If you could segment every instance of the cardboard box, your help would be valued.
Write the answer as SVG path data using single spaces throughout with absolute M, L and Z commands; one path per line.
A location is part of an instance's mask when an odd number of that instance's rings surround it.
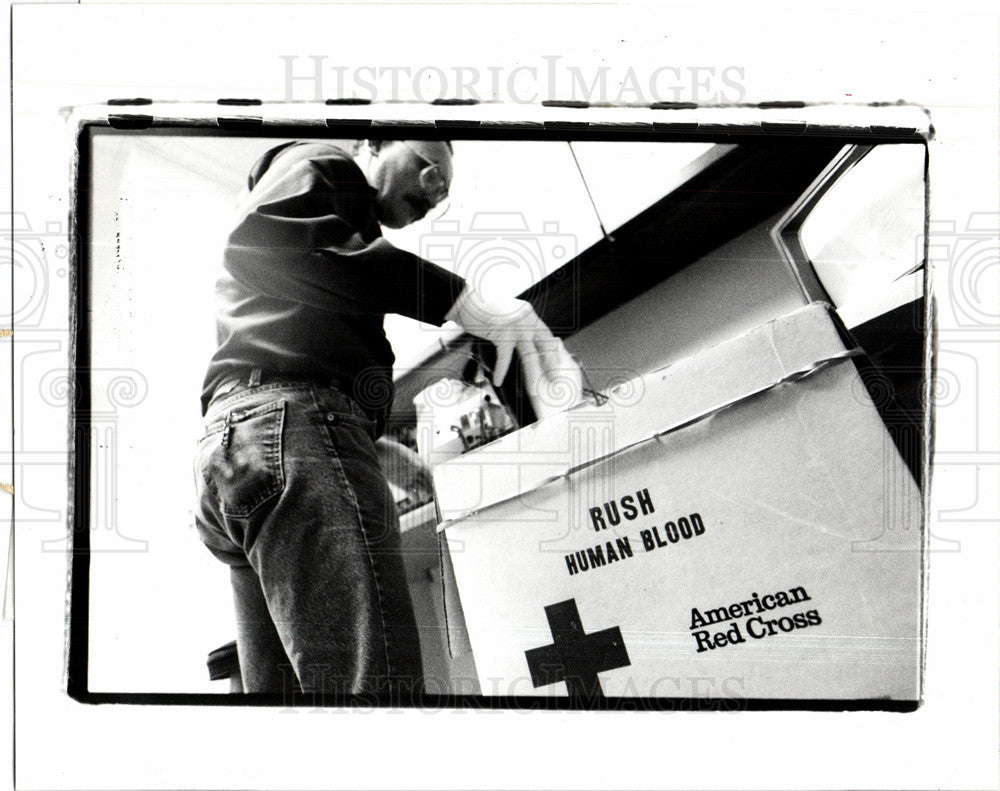
M 452 655 L 449 644 L 449 634 L 446 625 L 439 546 L 436 528 L 438 523 L 434 503 L 429 503 L 401 516 L 400 521 L 402 555 L 406 570 L 407 583 L 418 627 L 426 692 L 434 694 L 470 694 L 479 692 L 471 653 L 467 651 L 457 656 Z
M 443 569 L 460 596 L 464 625 L 449 612 L 450 626 L 461 639 L 466 629 L 484 695 L 710 697 L 916 701 L 919 697 L 922 569 L 921 497 L 917 486 L 886 431 L 826 305 L 816 303 L 620 387 L 601 406 L 582 404 L 452 460 L 434 470 L 448 560 Z

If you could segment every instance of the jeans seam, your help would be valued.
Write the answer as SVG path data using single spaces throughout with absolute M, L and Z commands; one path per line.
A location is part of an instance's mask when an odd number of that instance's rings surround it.
M 299 382 L 272 382 L 252 387 L 237 390 L 210 401 L 203 420 L 206 426 L 214 425 L 222 419 L 217 416 L 209 421 L 208 415 L 215 411 L 220 415 L 230 412 L 235 405 L 255 395 L 277 389 L 303 392 L 309 395 L 314 406 L 320 408 L 316 397 L 317 385 Z M 346 399 L 347 403 L 343 408 L 347 411 L 337 411 L 338 415 L 355 421 L 371 435 L 378 422 L 369 417 L 352 396 L 331 387 L 330 391 Z
M 217 418 L 210 421 L 204 419 L 203 435 L 199 442 L 221 432 L 226 423 L 225 419 L 222 415 L 227 414 L 231 416 L 230 425 L 237 425 L 253 418 L 260 417 L 274 411 L 284 410 L 286 401 L 282 400 L 277 400 L 263 404 L 241 413 L 237 413 L 232 409 L 227 409 Z
M 365 554 L 375 585 L 375 589 L 378 600 L 378 609 L 381 625 L 381 635 L 387 675 L 390 679 L 393 675 L 393 670 L 388 642 L 388 637 L 382 583 L 375 564 L 363 517 L 360 510 L 356 492 L 342 464 L 329 426 L 324 424 L 325 433 L 329 441 L 334 459 L 346 484 L 352 506 L 356 515 L 358 525 L 365 548 Z M 316 396 L 314 388 L 311 392 L 318 415 L 323 413 Z
M 232 405 L 258 394 L 276 389 L 299 390 L 311 393 L 315 386 L 305 383 L 289 383 L 275 382 L 237 390 L 235 392 L 227 393 L 219 398 L 211 400 L 206 411 L 206 416 L 221 404 L 225 404 L 227 409 Z

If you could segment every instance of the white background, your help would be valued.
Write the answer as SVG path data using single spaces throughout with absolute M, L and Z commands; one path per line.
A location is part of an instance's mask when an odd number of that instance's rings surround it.
M 19 788 L 236 787 L 836 787 L 991 788 L 997 786 L 997 475 L 1000 459 L 997 431 L 997 234 L 986 225 L 984 244 L 974 248 L 967 234 L 944 236 L 930 249 L 939 314 L 939 363 L 944 374 L 938 412 L 935 473 L 929 506 L 931 541 L 925 703 L 916 714 L 706 713 L 350 712 L 83 706 L 62 694 L 66 556 L 56 550 L 65 530 L 65 470 L 57 459 L 66 437 L 65 409 L 40 398 L 42 377 L 65 361 L 66 281 L 52 258 L 42 322 L 25 330 L 18 351 L 16 449 L 42 463 L 18 469 L 17 774 Z M 747 102 L 785 98 L 819 102 L 913 101 L 929 108 L 937 135 L 931 154 L 931 216 L 964 231 L 972 215 L 997 212 L 997 15 L 980 17 L 900 2 L 882 12 L 775 4 L 667 7 L 503 5 L 485 9 L 464 5 L 299 7 L 19 7 L 15 12 L 16 210 L 26 212 L 35 229 L 65 218 L 69 141 L 57 108 L 128 95 L 213 100 L 221 96 L 283 97 L 282 55 L 325 54 L 344 64 L 537 64 L 541 54 L 559 54 L 585 71 L 606 63 L 648 74 L 659 65 L 741 66 Z M 20 366 L 35 340 L 45 361 L 41 371 Z

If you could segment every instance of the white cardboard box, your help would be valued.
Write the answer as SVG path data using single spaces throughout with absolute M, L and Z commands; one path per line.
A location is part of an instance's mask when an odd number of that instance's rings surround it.
M 885 429 L 825 304 L 816 303 L 620 387 L 605 405 L 582 404 L 443 464 L 434 473 L 448 560 L 444 570 L 460 596 L 464 619 L 448 611 L 456 642 L 462 643 L 466 626 L 483 695 L 574 695 L 915 701 L 919 698 L 923 536 L 920 491 Z

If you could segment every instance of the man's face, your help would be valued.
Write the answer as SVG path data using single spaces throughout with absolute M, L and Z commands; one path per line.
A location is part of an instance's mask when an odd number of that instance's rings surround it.
M 440 191 L 436 194 L 425 187 L 427 183 L 443 183 L 444 189 L 450 188 L 452 173 L 451 155 L 446 145 L 437 141 L 392 141 L 384 144 L 378 154 L 376 163 L 371 175 L 372 185 L 376 191 L 376 203 L 379 221 L 388 228 L 401 228 L 423 218 L 441 199 Z M 424 175 L 422 184 L 421 173 L 435 165 L 437 171 Z

